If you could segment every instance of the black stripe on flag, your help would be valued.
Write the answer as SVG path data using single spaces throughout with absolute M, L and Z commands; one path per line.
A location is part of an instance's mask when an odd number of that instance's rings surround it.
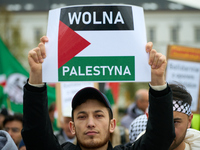
M 73 7 L 63 8 L 61 9 L 60 20 L 61 21 L 71 28 L 71 29 L 76 31 L 81 30 L 134 30 L 134 25 L 132 7 L 130 6 L 85 6 L 81 7 Z

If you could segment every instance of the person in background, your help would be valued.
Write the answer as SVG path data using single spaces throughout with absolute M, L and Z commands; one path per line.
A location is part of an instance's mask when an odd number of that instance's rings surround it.
M 8 115 L 3 122 L 3 126 L 4 130 L 8 132 L 13 140 L 17 146 L 18 147 L 20 142 L 22 138 L 21 133 L 21 131 L 23 127 L 23 118 L 22 114 L 16 114 L 12 115 Z
M 0 112 L 0 130 L 4 129 L 3 128 L 3 121 L 4 121 L 6 116 L 8 116 L 8 112 L 6 108 L 3 107 Z
M 170 150 L 199 150 L 200 148 L 200 131 L 193 129 L 190 128 L 193 117 L 193 115 L 191 111 L 191 106 L 192 98 L 190 94 L 185 88 L 184 86 L 178 83 L 176 84 L 169 84 L 169 86 L 172 90 L 173 98 L 173 118 L 175 126 L 175 130 L 176 136 L 174 140 L 169 149 Z M 136 138 L 136 140 L 140 138 L 145 132 L 146 131 L 141 131 L 140 135 Z M 134 137 L 134 132 L 130 132 L 130 140 L 132 140 L 133 135 Z M 132 127 L 131 125 L 130 130 L 134 130 L 133 125 Z M 140 127 L 142 124 L 145 125 L 144 123 L 140 122 Z M 147 121 L 145 121 L 146 123 L 147 126 Z M 135 121 L 134 119 L 133 123 Z
M 72 122 L 71 112 L 72 108 L 71 110 L 71 106 L 70 106 L 66 108 L 61 119 L 61 128 L 59 132 L 55 133 L 56 138 L 57 137 L 59 144 L 62 144 L 66 142 L 70 142 L 75 144 L 77 143 L 75 143 L 76 141 L 75 135 L 71 133 L 70 127 L 69 124 L 71 120 Z
M 26 147 L 24 143 L 23 139 L 22 139 L 19 144 L 19 145 L 18 149 L 21 150 L 26 150 Z
M 192 98 L 190 94 L 191 93 L 188 93 L 184 86 L 180 84 L 170 84 L 169 86 L 171 87 L 173 95 L 173 116 L 174 120 L 176 137 L 170 147 L 169 150 L 195 150 L 200 149 L 200 132 L 196 130 L 192 129 L 188 129 L 191 127 L 191 123 L 193 118 L 193 113 L 192 115 L 191 108 Z
M 56 109 L 56 105 L 53 101 L 49 106 L 48 110 L 49 116 L 52 126 L 52 127 L 55 133 L 56 132 L 59 130 L 59 129 L 57 125 L 57 119 L 56 119 L 54 114 L 55 114 Z
M 55 103 L 52 103 L 49 107 L 48 111 L 49 113 L 50 120 L 53 126 L 54 118 L 54 114 L 56 106 Z
M 110 141 L 113 147 L 117 146 L 118 145 L 123 145 L 129 142 L 130 141 L 129 138 L 129 130 L 126 128 L 122 126 L 116 126 L 114 131 L 115 132 L 111 133 L 110 137 Z
M 147 89 L 138 89 L 140 90 L 136 91 L 135 98 L 135 102 L 130 105 L 127 109 L 127 114 L 123 117 L 122 117 L 121 121 L 121 125 L 127 128 L 128 130 L 129 128 L 129 127 L 133 120 L 137 117 L 145 113 L 146 110 L 149 104 L 148 91 Z
M 141 115 L 134 119 L 129 128 L 129 137 L 130 143 L 133 143 L 141 132 L 146 130 L 147 122 L 148 118 L 147 120 L 147 116 L 147 115 L 145 114 Z
M 17 146 L 16 145 L 11 137 L 8 133 L 9 132 L 3 131 L 5 130 L 0 130 L 0 150 L 18 150 Z

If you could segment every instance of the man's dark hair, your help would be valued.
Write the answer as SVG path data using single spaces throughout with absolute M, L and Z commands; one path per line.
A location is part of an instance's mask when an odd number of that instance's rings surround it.
M 192 98 L 190 94 L 182 84 L 178 83 L 174 84 L 169 84 L 169 86 L 172 90 L 173 100 L 179 100 L 184 102 L 182 103 L 188 103 L 191 107 Z
M 19 113 L 12 115 L 10 115 L 6 116 L 5 120 L 3 122 L 3 126 L 4 128 L 7 122 L 16 121 L 20 121 L 23 125 L 23 115 Z
M 53 102 L 49 107 L 48 112 L 56 111 L 55 110 L 56 104 Z

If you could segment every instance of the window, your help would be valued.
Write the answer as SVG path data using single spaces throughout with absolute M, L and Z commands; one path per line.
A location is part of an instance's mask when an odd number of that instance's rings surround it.
M 156 40 L 156 32 L 154 27 L 149 27 L 148 32 L 148 41 L 155 42 Z
M 171 30 L 171 41 L 174 42 L 178 42 L 179 40 L 179 35 L 178 37 L 179 32 L 179 28 L 177 27 L 172 27 Z
M 41 35 L 42 37 L 42 32 L 41 28 L 35 28 L 34 33 L 34 39 L 36 44 L 38 44 L 40 41 Z
M 200 42 L 200 27 L 196 27 L 195 30 L 195 40 L 196 42 Z

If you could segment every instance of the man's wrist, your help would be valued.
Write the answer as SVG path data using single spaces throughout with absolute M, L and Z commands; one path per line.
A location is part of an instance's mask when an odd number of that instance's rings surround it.
M 150 75 L 152 76 L 150 84 L 153 86 L 156 86 L 165 85 L 166 83 L 164 75 L 158 76 L 154 75 Z
M 154 90 L 157 91 L 161 91 L 167 88 L 167 83 L 166 83 L 163 85 L 155 85 L 157 86 L 151 85 L 149 82 L 149 86 Z
M 32 73 L 34 72 L 30 71 L 29 79 L 29 83 L 34 85 L 35 84 L 43 84 L 42 79 L 42 73 L 41 72 L 37 73 Z
M 40 84 L 32 84 L 29 82 L 27 83 L 30 85 L 36 87 L 43 87 L 45 84 L 44 83 Z
M 46 90 L 46 83 L 38 84 L 32 84 L 28 81 L 30 80 L 28 79 L 26 84 L 25 85 L 25 89 L 29 90 L 27 91 L 36 92 L 42 92 Z

